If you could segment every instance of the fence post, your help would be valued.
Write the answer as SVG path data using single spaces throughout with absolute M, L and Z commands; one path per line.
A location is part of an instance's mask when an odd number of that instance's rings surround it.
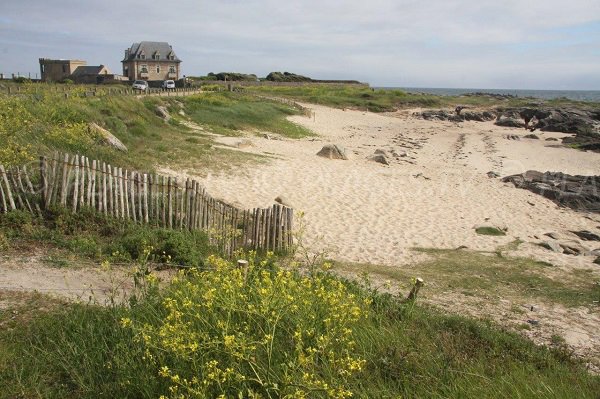
M 46 157 L 41 156 L 40 159 L 40 173 L 42 190 L 41 195 L 42 204 L 43 208 L 47 209 L 49 201 L 48 200 L 48 192 L 47 169 L 47 161 Z

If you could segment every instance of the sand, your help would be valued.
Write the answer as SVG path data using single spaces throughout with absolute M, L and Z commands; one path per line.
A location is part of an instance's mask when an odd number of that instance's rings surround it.
M 357 111 L 335 109 L 306 104 L 316 112 L 314 118 L 295 116 L 291 120 L 314 131 L 319 136 L 300 140 L 270 139 L 254 135 L 249 137 L 253 145 L 238 150 L 266 155 L 275 159 L 266 164 L 204 176 L 200 179 L 212 195 L 244 208 L 269 207 L 279 195 L 285 196 L 297 212 L 303 212 L 306 226 L 305 242 L 313 249 L 326 251 L 335 259 L 353 262 L 398 265 L 414 262 L 418 256 L 411 248 L 454 248 L 465 246 L 471 249 L 491 251 L 518 238 L 528 243 L 540 242 L 544 233 L 586 229 L 598 232 L 600 215 L 582 213 L 560 207 L 540 196 L 487 176 L 487 172 L 494 171 L 503 176 L 522 172 L 530 169 L 588 175 L 600 172 L 600 154 L 560 147 L 556 141 L 544 141 L 549 137 L 561 138 L 564 134 L 540 133 L 541 139 L 507 140 L 507 134 L 525 135 L 523 130 L 495 126 L 492 122 L 471 122 L 457 123 L 419 120 L 411 115 L 414 110 L 382 115 Z M 537 246 L 525 244 L 519 249 L 522 254 L 570 267 L 590 265 L 594 257 L 576 257 L 553 253 Z M 345 147 L 350 160 L 330 160 L 315 156 L 322 146 L 330 143 Z M 395 158 L 386 166 L 366 160 L 377 148 L 407 156 Z M 506 237 L 478 236 L 473 226 L 489 224 L 507 228 Z M 217 140 L 221 145 L 235 147 L 241 139 L 224 137 Z M 190 175 L 202 175 L 201 171 L 189 171 Z

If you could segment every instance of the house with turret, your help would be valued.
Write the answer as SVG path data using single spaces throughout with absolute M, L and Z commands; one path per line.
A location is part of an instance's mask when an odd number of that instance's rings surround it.
M 123 68 L 123 75 L 129 78 L 129 80 L 144 80 L 151 81 L 178 80 L 180 77 L 180 65 L 182 61 L 176 55 L 171 45 L 166 42 L 143 41 L 138 43 L 133 43 L 131 47 L 125 50 L 124 60 L 122 60 Z

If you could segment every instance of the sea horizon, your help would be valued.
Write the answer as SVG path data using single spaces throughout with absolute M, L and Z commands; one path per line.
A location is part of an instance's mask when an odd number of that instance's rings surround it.
M 392 90 L 397 89 L 412 93 L 423 93 L 428 94 L 453 96 L 474 93 L 481 93 L 505 95 L 510 95 L 522 98 L 529 97 L 548 100 L 550 99 L 565 98 L 577 101 L 596 102 L 600 102 L 600 90 L 560 90 L 546 89 L 542 90 L 530 89 L 504 89 L 482 88 L 443 88 L 421 87 L 383 87 L 373 87 L 379 89 Z

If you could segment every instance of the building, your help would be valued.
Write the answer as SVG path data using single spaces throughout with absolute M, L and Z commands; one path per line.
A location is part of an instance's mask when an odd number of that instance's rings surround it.
M 180 65 L 182 61 L 177 57 L 171 45 L 166 42 L 156 42 L 145 41 L 138 43 L 134 43 L 130 48 L 125 50 L 125 55 L 122 62 L 123 66 L 123 75 L 129 78 L 129 80 L 138 80 L 159 81 L 172 79 L 173 80 L 178 80 L 180 76 Z
M 74 72 L 70 75 L 69 79 L 73 80 L 75 83 L 79 83 L 96 84 L 103 83 L 105 79 L 110 77 L 109 81 L 112 80 L 114 76 L 106 66 L 101 65 L 99 66 L 80 66 L 76 68 Z
M 44 82 L 58 82 L 69 78 L 75 71 L 79 67 L 86 66 L 86 61 L 80 60 L 74 60 L 52 59 L 40 58 L 39 61 L 40 65 L 41 79 Z

